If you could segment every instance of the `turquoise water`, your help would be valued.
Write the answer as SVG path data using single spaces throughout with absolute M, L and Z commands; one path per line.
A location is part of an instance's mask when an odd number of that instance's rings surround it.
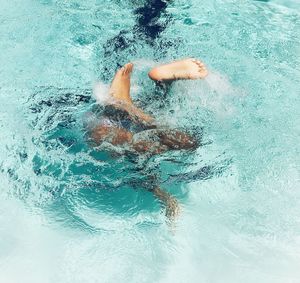
M 0 100 L 0 175 L 1 181 L 0 204 L 0 282 L 73 282 L 228 282 L 265 283 L 300 282 L 300 225 L 299 156 L 300 4 L 296 1 L 207 1 L 185 0 L 166 2 L 154 1 L 160 8 L 149 10 L 150 1 L 100 1 L 2 0 L 0 14 Z M 143 160 L 136 160 L 135 167 L 146 166 L 146 172 L 159 172 L 161 186 L 176 196 L 183 210 L 174 228 L 167 224 L 158 200 L 141 188 L 144 177 L 134 169 L 132 163 L 121 158 L 112 160 L 102 152 L 93 151 L 86 145 L 83 124 L 85 114 L 97 103 L 92 92 L 94 83 L 98 84 L 96 95 L 99 101 L 104 94 L 110 78 L 118 65 L 129 61 L 136 63 L 133 78 L 133 96 L 140 105 L 164 122 L 202 133 L 202 146 L 193 154 L 174 153 L 154 158 L 147 163 Z M 176 82 L 165 100 L 159 98 L 152 83 L 146 77 L 147 71 L 157 63 L 185 56 L 200 57 L 208 66 L 210 74 L 204 82 Z M 145 12 L 157 16 L 148 25 Z

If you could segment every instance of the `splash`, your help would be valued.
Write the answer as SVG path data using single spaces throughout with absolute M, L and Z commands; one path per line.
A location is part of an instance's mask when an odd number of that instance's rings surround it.
M 104 83 L 99 81 L 94 84 L 93 91 L 93 96 L 98 104 L 106 104 L 111 101 L 111 99 L 109 95 L 109 85 L 105 84 Z

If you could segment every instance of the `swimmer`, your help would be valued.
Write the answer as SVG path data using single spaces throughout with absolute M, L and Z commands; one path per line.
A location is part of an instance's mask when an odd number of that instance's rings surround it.
M 195 150 L 199 145 L 196 139 L 188 134 L 174 129 L 167 129 L 159 125 L 153 117 L 134 105 L 134 103 L 130 95 L 130 80 L 133 67 L 133 63 L 127 63 L 117 71 L 112 82 L 109 90 L 109 94 L 112 99 L 110 104 L 106 105 L 99 123 L 91 129 L 90 134 L 92 140 L 97 146 L 104 141 L 116 146 L 126 146 L 129 150 L 139 154 L 146 154 L 151 155 L 163 153 L 172 150 Z M 202 79 L 206 77 L 208 72 L 204 64 L 196 59 L 190 58 L 155 67 L 148 74 L 153 81 L 161 83 L 169 83 L 176 80 L 191 80 Z M 146 188 L 150 191 L 161 201 L 166 208 L 166 216 L 171 219 L 177 216 L 179 212 L 178 200 L 157 186 L 153 188 Z

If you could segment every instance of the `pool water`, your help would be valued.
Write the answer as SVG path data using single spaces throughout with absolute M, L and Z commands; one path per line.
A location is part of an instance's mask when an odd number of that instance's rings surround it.
M 195 282 L 300 283 L 300 206 L 299 161 L 300 9 L 298 1 L 273 0 L 268 1 L 182 0 L 174 1 L 152 0 L 135 1 L 119 0 L 86 1 L 46 0 L 1 1 L 0 20 L 0 102 L 0 186 L 0 281 L 8 283 L 63 282 Z M 136 103 L 164 123 L 191 131 L 201 137 L 202 146 L 193 153 L 173 152 L 147 160 L 142 158 L 129 161 L 124 157 L 110 158 L 105 151 L 95 151 L 86 142 L 84 123 L 87 114 L 104 96 L 111 78 L 117 67 L 129 61 L 135 62 L 132 84 L 132 94 Z M 211 74 L 203 81 L 175 82 L 167 93 L 158 92 L 146 74 L 155 64 L 189 56 L 200 58 L 207 64 Z M 158 174 L 162 188 L 176 196 L 182 211 L 175 224 L 169 224 L 158 201 L 142 187 L 147 181 L 139 171 Z

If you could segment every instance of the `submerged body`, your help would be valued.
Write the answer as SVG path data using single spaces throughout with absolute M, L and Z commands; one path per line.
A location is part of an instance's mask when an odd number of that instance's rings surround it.
M 145 123 L 137 119 L 125 110 L 118 109 L 116 105 L 106 105 L 98 125 L 91 130 L 91 138 L 97 145 L 104 141 L 116 146 L 126 146 L 130 150 L 142 154 L 148 153 L 149 154 L 156 154 L 171 150 L 186 149 L 196 149 L 199 143 L 191 136 L 186 133 L 177 130 L 171 129 L 152 123 Z
M 89 130 L 92 142 L 97 146 L 104 142 L 123 147 L 127 149 L 127 151 L 150 156 L 172 150 L 195 150 L 198 146 L 198 141 L 193 137 L 187 133 L 160 125 L 156 122 L 155 118 L 145 113 L 134 105 L 130 95 L 130 78 L 133 67 L 133 64 L 129 63 L 116 72 L 110 88 L 111 103 L 106 105 L 99 118 L 99 123 Z M 207 70 L 202 62 L 194 59 L 187 59 L 156 67 L 149 72 L 149 77 L 153 80 L 160 83 L 169 82 L 182 79 L 203 79 L 207 74 Z M 153 193 L 166 207 L 166 216 L 173 217 L 177 215 L 179 211 L 179 206 L 177 200 L 158 186 L 147 189 Z

